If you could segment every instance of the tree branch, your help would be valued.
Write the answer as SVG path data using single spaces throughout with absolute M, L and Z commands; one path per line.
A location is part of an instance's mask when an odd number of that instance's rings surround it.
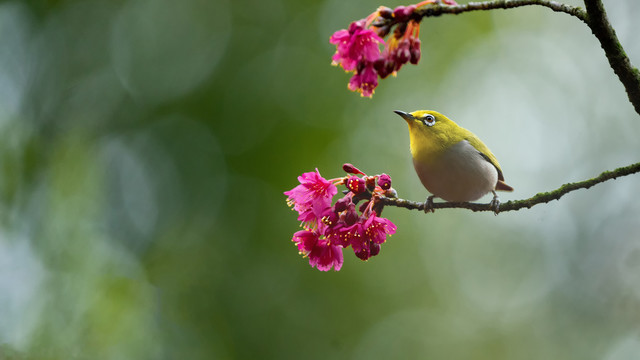
M 629 100 L 638 114 L 640 114 L 640 72 L 631 63 L 608 20 L 604 7 L 601 0 L 584 0 L 586 10 L 557 2 L 548 0 L 493 0 L 495 1 L 475 2 L 453 6 L 436 4 L 416 10 L 413 14 L 413 19 L 419 21 L 424 17 L 439 16 L 443 14 L 460 14 L 466 12 L 499 9 L 506 9 L 534 5 L 547 7 L 554 11 L 568 14 L 577 18 L 586 23 L 599 41 L 611 67 L 622 83 L 627 93 Z M 393 25 L 393 20 L 389 20 L 389 25 Z
M 426 17 L 439 16 L 443 14 L 458 14 L 466 12 L 499 9 L 507 9 L 532 5 L 537 5 L 547 7 L 554 11 L 568 14 L 576 17 L 586 23 L 587 21 L 587 14 L 583 9 L 560 3 L 555 1 L 545 0 L 494 0 L 496 1 L 474 2 L 454 6 L 438 5 L 434 5 L 419 9 L 414 12 L 414 16 L 418 17 L 416 20 Z
M 639 115 L 640 113 L 640 74 L 637 68 L 633 67 L 630 61 L 618 39 L 608 19 L 601 0 L 584 0 L 588 16 L 586 21 L 593 33 L 600 42 L 611 67 L 624 86 L 630 101 Z
M 549 0 L 495 0 L 482 2 L 473 2 L 466 4 L 451 6 L 435 4 L 417 10 L 412 14 L 412 19 L 418 21 L 425 17 L 432 17 L 447 14 L 459 14 L 467 12 L 500 9 L 506 9 L 534 5 L 546 7 L 554 11 L 568 14 L 577 18 L 586 23 L 599 41 L 611 67 L 624 86 L 630 101 L 639 115 L 640 113 L 640 73 L 637 68 L 633 67 L 608 20 L 601 0 L 585 0 L 586 11 L 580 8 Z M 597 177 L 579 182 L 565 184 L 553 191 L 538 194 L 528 199 L 507 202 L 500 205 L 500 211 L 516 211 L 523 208 L 530 208 L 535 205 L 560 199 L 565 194 L 580 189 L 587 189 L 596 184 L 615 178 L 640 172 L 640 162 L 632 165 L 604 172 Z M 447 202 L 433 204 L 433 209 L 450 208 L 463 208 L 475 211 L 494 211 L 491 204 Z M 402 199 L 384 197 L 380 199 L 384 205 L 394 206 L 420 210 L 424 209 L 425 204 Z M 377 25 L 393 25 L 394 19 L 389 19 Z
M 522 200 L 509 201 L 500 205 L 500 212 L 515 211 L 525 208 L 530 208 L 538 204 L 547 203 L 553 200 L 558 200 L 564 195 L 570 192 L 580 189 L 587 189 L 595 185 L 608 180 L 640 172 L 640 163 L 636 163 L 625 167 L 621 167 L 611 171 L 606 171 L 594 178 L 578 182 L 565 184 L 554 191 L 539 193 L 530 198 Z M 461 202 L 433 202 L 433 209 L 456 208 L 462 208 L 471 210 L 475 212 L 482 211 L 494 211 L 490 204 Z M 381 199 L 383 205 L 400 207 L 412 210 L 424 210 L 424 203 L 395 198 L 383 197 Z

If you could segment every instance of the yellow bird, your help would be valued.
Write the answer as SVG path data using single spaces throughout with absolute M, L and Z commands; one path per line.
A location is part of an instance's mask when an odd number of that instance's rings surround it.
M 468 130 L 461 127 L 445 116 L 435 111 L 421 110 L 410 113 L 395 110 L 394 112 L 402 117 L 408 124 L 410 136 L 410 148 L 415 170 L 423 185 L 432 195 L 427 198 L 424 207 L 424 211 L 433 211 L 433 198 L 438 197 L 450 202 L 468 202 L 476 200 L 491 191 L 494 195 L 491 205 L 496 215 L 499 209 L 499 200 L 495 191 L 513 191 L 513 188 L 505 183 L 501 168 L 496 158 L 489 149 L 478 137 Z

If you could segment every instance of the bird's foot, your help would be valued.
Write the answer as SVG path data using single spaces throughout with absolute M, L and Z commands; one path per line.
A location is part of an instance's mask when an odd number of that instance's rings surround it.
M 433 200 L 434 196 L 432 195 L 433 196 L 428 196 L 423 206 L 423 209 L 425 213 L 431 212 L 434 213 L 435 211 L 434 207 L 433 206 Z
M 490 203 L 489 202 L 490 207 L 493 211 L 495 215 L 498 215 L 499 211 L 500 201 L 498 195 L 494 192 L 493 191 L 494 196 Z

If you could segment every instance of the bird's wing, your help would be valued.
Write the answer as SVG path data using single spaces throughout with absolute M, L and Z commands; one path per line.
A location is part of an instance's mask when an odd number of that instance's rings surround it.
M 503 181 L 504 181 L 504 177 L 500 167 L 494 155 L 490 153 L 488 155 L 484 153 L 480 150 L 479 153 L 485 160 L 489 162 L 497 169 L 498 173 L 498 180 Z
M 500 166 L 497 159 L 491 152 L 487 146 L 476 136 L 469 131 L 466 137 L 465 137 L 468 142 L 474 147 L 485 160 L 489 162 L 497 169 L 498 173 L 498 179 L 504 182 L 504 177 Z

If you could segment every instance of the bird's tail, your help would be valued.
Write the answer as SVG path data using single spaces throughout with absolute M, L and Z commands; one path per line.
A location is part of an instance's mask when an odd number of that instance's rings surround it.
M 495 190 L 500 191 L 505 191 L 510 192 L 514 190 L 511 186 L 507 185 L 504 181 L 500 180 L 499 179 L 496 185 Z

